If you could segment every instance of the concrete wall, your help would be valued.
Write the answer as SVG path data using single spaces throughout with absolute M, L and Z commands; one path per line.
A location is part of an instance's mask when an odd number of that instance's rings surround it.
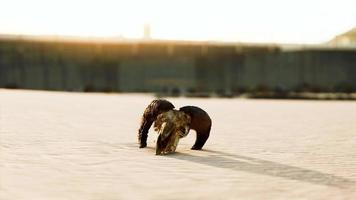
M 356 50 L 319 49 L 304 49 L 292 51 L 281 51 L 277 46 L 263 46 L 231 45 L 200 43 L 148 42 L 129 42 L 115 43 L 93 42 L 47 41 L 4 39 L 0 39 L 0 87 L 34 89 L 76 91 L 103 91 L 126 92 L 185 92 L 208 93 L 220 93 L 229 94 L 243 91 L 264 90 L 276 90 L 299 91 L 305 90 L 320 91 L 356 91 Z
M 271 53 L 254 56 L 245 56 L 244 71 L 242 85 L 247 88 L 266 87 L 271 89 L 280 88 L 291 90 L 309 89 L 317 91 L 336 91 L 349 88 L 350 89 L 356 90 L 356 50 L 351 50 L 309 49 L 295 51 Z

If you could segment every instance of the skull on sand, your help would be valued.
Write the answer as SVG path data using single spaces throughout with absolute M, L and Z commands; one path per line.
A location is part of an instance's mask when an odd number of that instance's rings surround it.
M 189 130 L 189 126 L 192 119 L 182 111 L 174 110 L 170 110 L 159 115 L 156 120 L 154 126 L 155 130 L 157 131 L 159 135 L 157 139 L 156 150 L 156 155 L 167 154 L 175 152 L 180 138 L 184 137 L 188 134 Z

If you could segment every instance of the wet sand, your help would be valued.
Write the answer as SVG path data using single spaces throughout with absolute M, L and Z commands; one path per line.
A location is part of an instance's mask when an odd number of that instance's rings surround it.
M 154 97 L 149 95 L 135 94 L 95 94 L 10 90 L 0 90 L 0 200 L 35 199 L 57 200 L 76 199 L 213 199 L 356 199 L 356 103 L 351 101 L 252 100 L 240 99 L 231 99 L 167 98 L 178 107 L 189 105 L 198 105 L 209 113 L 213 121 L 211 135 L 203 151 L 190 151 L 195 139 L 195 132 L 191 131 L 187 138 L 181 140 L 175 154 L 166 156 L 155 156 L 155 140 L 157 136 L 151 127 L 147 148 L 139 150 L 137 142 L 137 131 L 143 110 Z

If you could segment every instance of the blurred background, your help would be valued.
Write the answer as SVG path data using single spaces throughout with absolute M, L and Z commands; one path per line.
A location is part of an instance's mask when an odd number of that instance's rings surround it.
M 157 1 L 42 1 L 38 0 L 20 1 L 5 1 L 0 0 L 0 88 L 48 90 L 52 91 L 154 93 L 159 96 L 218 97 L 293 98 L 356 99 L 356 2 L 349 0 L 330 1 L 306 0 L 291 2 L 272 0 L 263 2 L 255 0 L 249 1 Z

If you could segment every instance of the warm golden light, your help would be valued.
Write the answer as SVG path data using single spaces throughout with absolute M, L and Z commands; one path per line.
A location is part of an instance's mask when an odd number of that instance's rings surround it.
M 47 35 L 66 35 L 111 37 L 142 38 L 145 24 L 150 24 L 152 39 L 204 40 L 255 42 L 317 43 L 327 41 L 336 34 L 343 32 L 356 25 L 356 0 L 340 0 L 336 1 L 320 0 L 306 0 L 294 1 L 272 0 L 267 1 L 253 0 L 246 1 L 236 0 L 203 1 L 199 0 L 191 1 L 186 0 L 174 1 L 154 0 L 150 1 L 128 0 L 117 1 L 113 0 L 97 0 L 93 1 L 81 0 L 64 0 L 60 1 L 48 0 L 12 0 L 4 1 L 0 0 L 0 33 Z

